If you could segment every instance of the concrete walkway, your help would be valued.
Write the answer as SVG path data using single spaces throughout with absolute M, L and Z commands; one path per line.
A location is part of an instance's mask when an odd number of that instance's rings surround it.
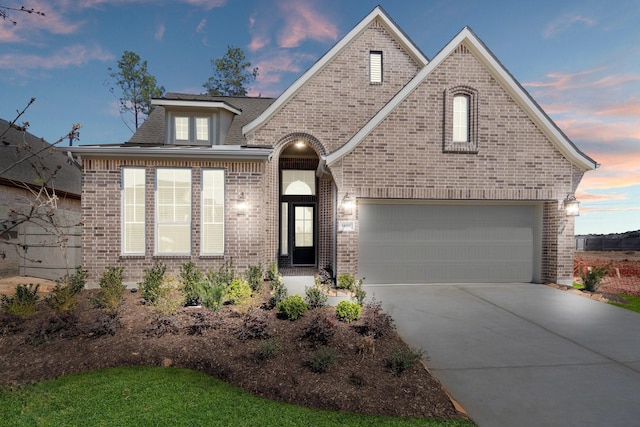
M 369 298 L 375 297 L 394 318 L 400 335 L 412 346 L 420 347 L 427 352 L 429 367 L 455 399 L 467 410 L 470 417 L 481 427 L 523 426 L 640 426 L 640 314 L 541 285 L 527 284 L 466 284 L 462 285 L 409 285 L 365 286 Z
M 305 296 L 305 289 L 314 285 L 314 276 L 283 276 L 283 281 L 287 289 L 288 295 L 293 295 L 297 294 L 304 298 Z M 342 295 L 338 294 L 337 296 L 328 296 L 327 305 L 336 306 L 341 300 L 348 300 L 351 298 L 343 293 Z

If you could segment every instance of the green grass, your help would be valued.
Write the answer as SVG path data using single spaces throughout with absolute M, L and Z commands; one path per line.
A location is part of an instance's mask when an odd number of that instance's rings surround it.
M 609 302 L 609 304 L 619 307 L 623 308 L 640 313 L 640 296 L 634 296 L 619 294 L 619 296 L 627 301 L 627 304 L 613 302 Z
M 33 385 L 9 389 L 0 387 L 0 424 L 15 426 L 169 426 L 335 426 L 339 425 L 364 426 L 475 426 L 471 421 L 384 417 L 316 410 L 260 398 L 199 372 L 172 368 L 146 367 L 124 367 L 71 375 Z

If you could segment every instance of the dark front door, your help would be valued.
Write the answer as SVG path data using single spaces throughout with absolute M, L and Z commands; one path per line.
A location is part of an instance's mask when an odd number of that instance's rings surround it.
M 307 203 L 292 203 L 290 215 L 291 220 L 289 229 L 293 236 L 291 236 L 293 245 L 292 261 L 293 265 L 316 265 L 316 205 Z

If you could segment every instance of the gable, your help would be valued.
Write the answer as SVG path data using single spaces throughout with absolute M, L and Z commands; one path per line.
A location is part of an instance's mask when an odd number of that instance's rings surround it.
M 404 55 L 413 75 L 429 61 L 415 45 L 396 25 L 380 7 L 377 7 L 297 80 L 268 108 L 254 120 L 243 127 L 243 133 L 249 138 L 261 128 L 269 123 L 273 117 L 279 113 L 296 98 L 309 100 L 314 99 L 307 94 L 299 94 L 306 90 L 316 94 L 330 96 L 332 91 L 337 97 L 341 91 L 343 99 L 332 99 L 332 103 L 338 106 L 349 102 L 349 98 L 354 89 L 349 82 L 363 80 L 369 85 L 368 56 L 369 52 L 379 50 L 384 44 L 387 53 L 395 56 L 382 60 L 390 64 L 397 60 L 398 55 Z M 399 65 L 388 69 L 401 74 L 403 67 Z M 338 75 L 338 80 L 329 81 L 326 77 L 332 73 Z M 402 81 L 402 86 L 408 81 L 399 75 L 395 80 Z M 325 86 L 313 86 L 315 81 L 321 81 Z M 359 40 L 362 45 L 354 50 L 354 44 Z M 363 106 L 352 104 L 352 110 L 357 106 Z M 343 81 L 345 77 L 350 81 Z M 337 68 L 338 74 L 334 73 Z
M 479 62 L 489 75 L 520 108 L 525 115 L 531 120 L 560 153 L 572 163 L 584 171 L 594 169 L 598 166 L 595 161 L 584 154 L 572 143 L 522 87 L 499 62 L 480 40 L 472 33 L 470 29 L 466 27 L 443 49 L 383 108 L 341 148 L 322 159 L 329 165 L 334 163 L 356 148 L 377 126 L 403 102 L 421 85 L 440 68 L 450 55 L 462 49 L 471 54 Z M 459 70 L 455 67 L 448 72 L 456 74 Z

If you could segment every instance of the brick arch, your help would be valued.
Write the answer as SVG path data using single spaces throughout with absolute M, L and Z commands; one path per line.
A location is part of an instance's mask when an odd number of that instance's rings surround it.
M 314 149 L 318 157 L 325 156 L 326 152 L 325 148 L 319 140 L 313 136 L 309 134 L 301 132 L 297 132 L 295 133 L 291 133 L 284 137 L 274 145 L 274 153 L 279 158 L 281 152 L 286 148 L 290 146 L 299 141 L 303 141 L 306 145 Z

